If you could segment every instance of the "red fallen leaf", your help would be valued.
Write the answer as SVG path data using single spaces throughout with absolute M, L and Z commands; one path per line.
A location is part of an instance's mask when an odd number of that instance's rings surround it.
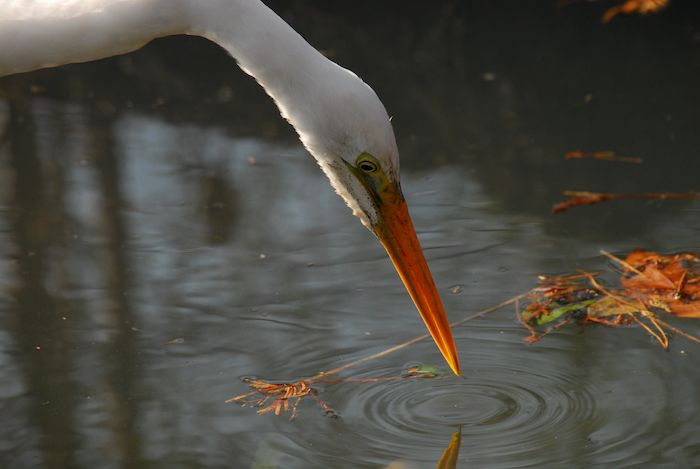
M 666 256 L 643 250 L 636 250 L 631 252 L 622 264 L 625 269 L 625 274 L 621 278 L 620 283 L 626 290 L 627 294 L 640 299 L 649 305 L 659 307 L 676 316 L 700 318 L 700 257 L 693 253 L 682 253 Z
M 622 282 L 640 277 L 663 276 L 667 281 L 671 283 L 673 288 L 692 286 L 700 283 L 700 257 L 694 253 L 680 253 L 672 255 L 661 255 L 653 252 L 637 249 L 629 254 L 625 260 L 625 269 L 635 275 L 627 279 L 623 277 Z M 680 282 L 684 283 L 680 287 Z
M 637 290 L 676 290 L 676 284 L 660 270 L 653 266 L 649 266 L 643 271 L 643 275 L 638 274 L 628 278 L 622 278 L 621 281 L 622 285 L 627 288 Z

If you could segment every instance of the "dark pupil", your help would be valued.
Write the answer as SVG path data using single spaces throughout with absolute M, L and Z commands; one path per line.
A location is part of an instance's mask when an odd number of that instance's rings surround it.
M 374 165 L 372 163 L 364 162 L 360 164 L 360 167 L 363 171 L 370 172 L 374 171 L 376 169 Z

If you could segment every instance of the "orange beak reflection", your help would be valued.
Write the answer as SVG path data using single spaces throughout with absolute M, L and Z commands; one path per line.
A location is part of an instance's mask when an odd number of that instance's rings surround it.
M 380 219 L 374 227 L 374 231 L 389 255 L 399 275 L 415 304 L 439 350 L 456 375 L 460 375 L 460 367 L 455 345 L 450 326 L 439 295 L 426 262 L 404 199 L 399 187 L 393 187 L 381 194 L 379 208 Z

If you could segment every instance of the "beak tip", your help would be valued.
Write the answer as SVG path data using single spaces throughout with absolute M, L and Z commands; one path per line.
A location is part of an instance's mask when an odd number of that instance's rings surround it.
M 448 360 L 448 363 L 451 369 L 456 376 L 460 377 L 461 375 L 461 371 L 459 362 L 457 357 L 455 356 L 453 360 Z

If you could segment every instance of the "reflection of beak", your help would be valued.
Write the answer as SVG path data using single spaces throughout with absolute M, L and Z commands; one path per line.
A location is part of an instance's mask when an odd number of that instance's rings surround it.
M 461 443 L 461 426 L 460 430 L 456 431 L 452 436 L 449 444 L 438 463 L 435 469 L 456 469 L 458 461 Z
M 394 185 L 378 195 L 378 210 L 380 219 L 372 228 L 389 255 L 399 275 L 415 304 L 437 346 L 455 374 L 460 375 L 459 361 L 449 323 L 415 232 L 406 203 L 398 187 Z

